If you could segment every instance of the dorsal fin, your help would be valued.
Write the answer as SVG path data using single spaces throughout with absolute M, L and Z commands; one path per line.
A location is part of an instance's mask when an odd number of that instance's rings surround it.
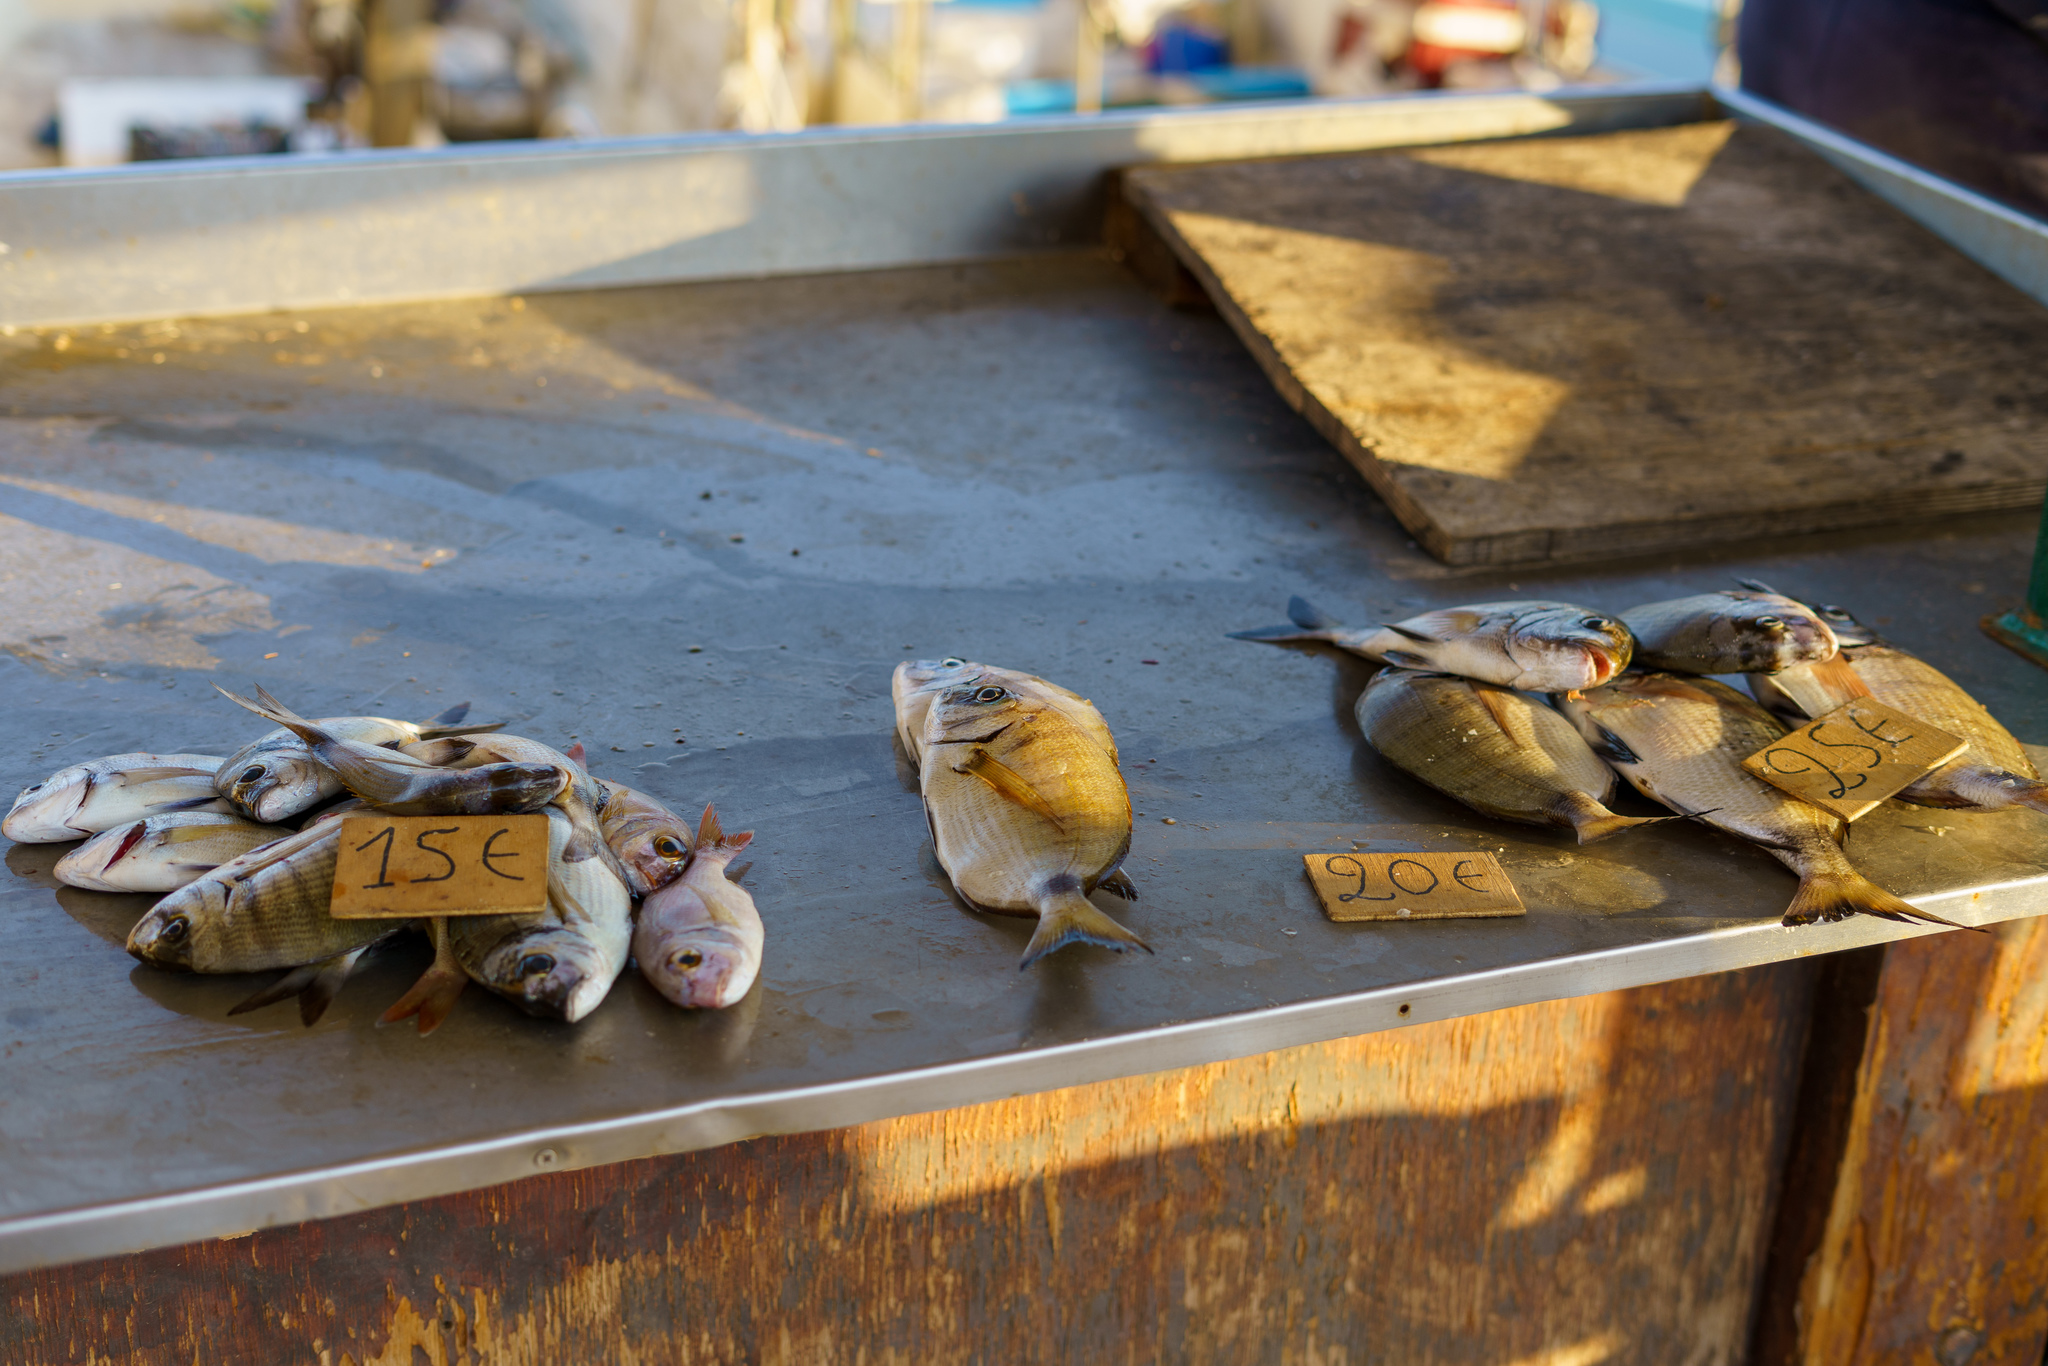
M 1290 597 L 1287 610 L 1290 621 L 1295 625 L 1306 630 L 1322 630 L 1341 629 L 1341 624 L 1297 595 Z
M 422 729 L 452 726 L 461 723 L 471 708 L 471 702 L 465 701 L 454 704 L 436 715 L 419 723 Z
M 1384 628 L 1412 642 L 1427 644 L 1433 644 L 1440 643 L 1436 638 L 1394 623 L 1383 623 Z

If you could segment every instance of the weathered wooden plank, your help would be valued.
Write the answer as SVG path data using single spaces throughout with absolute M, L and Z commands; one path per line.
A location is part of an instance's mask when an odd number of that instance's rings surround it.
M 2029 920 L 2000 925 L 1990 936 L 1948 935 L 1890 945 L 1875 985 L 1853 1094 L 1848 1101 L 1838 1164 L 1807 1191 L 1787 1183 L 1787 1206 L 1806 1202 L 1825 1214 L 1802 1265 L 1783 1267 L 1773 1292 L 1790 1292 L 1791 1308 L 1765 1304 L 1755 1366 L 1862 1366 L 1899 1361 L 1944 1366 L 2038 1366 L 2048 1345 L 2048 1159 L 2041 1136 L 2048 1127 L 2048 922 Z
M 413 1363 L 1155 1361 L 1591 1366 L 1595 1363 L 1731 1363 L 1741 1358 L 1794 1090 L 1809 999 L 1810 965 L 1785 965 L 1508 1011 L 1210 1066 L 813 1135 L 755 1140 L 716 1151 L 557 1175 L 401 1208 L 0 1280 L 0 1360 L 25 1366 L 78 1361 Z
M 1666 129 L 1362 154 L 1129 169 L 1122 190 L 1201 282 L 1284 396 L 1349 457 L 1426 549 L 1454 564 L 1602 557 L 2040 502 L 2048 434 L 2025 416 L 2048 402 L 2048 313 L 1773 129 L 1704 123 Z

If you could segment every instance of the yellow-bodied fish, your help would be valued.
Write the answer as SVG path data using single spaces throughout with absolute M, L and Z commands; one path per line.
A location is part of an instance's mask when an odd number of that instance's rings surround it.
M 1715 680 L 1669 673 L 1630 674 L 1559 706 L 1593 748 L 1643 794 L 1679 812 L 1761 846 L 1799 875 L 1800 886 L 1783 919 L 1787 925 L 1837 920 L 1858 912 L 1888 919 L 1953 925 L 1878 887 L 1853 868 L 1839 846 L 1845 823 L 1827 811 L 1796 799 L 1743 770 L 1742 761 L 1786 732 L 1760 705 Z
M 72 887 L 110 892 L 165 893 L 179 889 L 222 864 L 294 832 L 282 826 L 263 825 L 229 813 L 182 811 L 147 818 L 105 831 L 63 855 L 53 871 L 57 880 Z
M 1091 943 L 1119 951 L 1150 947 L 1087 900 L 1098 886 L 1128 893 L 1117 871 L 1131 844 L 1131 805 L 1105 721 L 1084 699 L 1028 674 L 963 663 L 931 677 L 921 664 L 900 664 L 894 682 L 899 728 L 921 709 L 925 715 L 913 751 L 938 860 L 965 901 L 978 910 L 1038 917 L 1039 923 L 1019 967 L 1071 943 Z
M 1507 820 L 1574 832 L 1584 845 L 1636 826 L 1661 823 L 1674 817 L 1627 817 L 1606 809 L 1617 783 L 1616 773 L 1594 753 L 1574 727 L 1547 704 L 1527 694 L 1446 674 L 1389 668 L 1375 674 L 1355 706 L 1363 736 L 1384 757 L 1414 777 L 1482 813 Z

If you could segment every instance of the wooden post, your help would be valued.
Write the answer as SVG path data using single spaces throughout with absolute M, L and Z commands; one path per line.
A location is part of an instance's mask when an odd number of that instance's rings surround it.
M 1751 1357 L 1754 1366 L 1871 1366 L 1898 1361 L 1953 1366 L 2039 1366 L 2048 1338 L 2048 1058 L 2048 920 L 2001 924 L 1991 935 L 1945 934 L 1891 945 L 1873 974 L 1868 960 L 1838 972 L 1832 990 L 1823 978 L 1800 1107 L 1802 1134 L 1787 1168 Z
M 1094 6 L 1089 0 L 1081 0 L 1075 66 L 1075 110 L 1080 113 L 1097 113 L 1103 108 L 1103 55 L 1105 32 Z
M 922 115 L 923 67 L 927 0 L 897 0 L 894 9 L 894 53 L 893 68 L 901 120 L 906 122 L 915 121 Z
M 432 33 L 429 21 L 429 0 L 369 0 L 365 22 L 364 73 L 370 97 L 370 135 L 374 147 L 412 146 L 425 105 L 425 83 L 431 69 Z

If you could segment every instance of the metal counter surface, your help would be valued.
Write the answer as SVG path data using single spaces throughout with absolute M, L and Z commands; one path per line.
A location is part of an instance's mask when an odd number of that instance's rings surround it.
M 144 747 L 227 753 L 260 728 L 208 687 L 265 685 L 306 714 L 428 715 L 458 699 L 550 743 L 585 742 L 595 771 L 757 833 L 749 879 L 770 936 L 762 980 L 732 1011 L 684 1014 L 629 975 L 581 1026 L 547 1025 L 474 988 L 435 1036 L 372 1024 L 428 958 L 417 937 L 376 956 L 310 1031 L 287 1005 L 231 1019 L 224 1012 L 266 979 L 182 977 L 134 964 L 120 942 L 150 900 L 57 889 L 48 872 L 65 846 L 7 847 L 0 908 L 11 942 L 0 975 L 0 1271 L 99 1256 L 777 1131 L 833 1126 L 1918 934 L 1872 919 L 1788 932 L 1776 923 L 1794 880 L 1767 855 L 1703 828 L 1667 825 L 1593 846 L 1480 818 L 1386 767 L 1359 741 L 1350 706 L 1370 667 L 1346 655 L 1225 640 L 1226 631 L 1278 621 L 1291 592 L 1361 622 L 1519 592 L 1614 609 L 1752 577 L 1850 606 L 1957 676 L 2026 740 L 2048 733 L 2043 676 L 1978 633 L 1976 617 L 2018 594 L 2033 534 L 2029 514 L 1593 568 L 1448 571 L 1420 553 L 1335 452 L 1283 406 L 1219 319 L 1167 311 L 1096 255 L 1013 263 L 17 334 L 0 342 L 0 780 L 23 786 L 77 760 Z M 933 864 L 914 786 L 892 743 L 888 674 L 901 657 L 956 654 L 1035 671 L 1094 698 L 1119 737 L 1139 816 L 1128 866 L 1144 899 L 1104 903 L 1152 942 L 1155 957 L 1070 950 L 1019 973 L 1029 922 L 965 911 Z M 1893 806 L 1857 824 L 1850 853 L 1872 877 L 1946 915 L 1982 922 L 2048 911 L 2048 822 L 2029 812 L 1974 816 Z M 1335 926 L 1314 905 L 1299 854 L 1366 847 L 1496 849 L 1531 907 L 1520 920 Z

